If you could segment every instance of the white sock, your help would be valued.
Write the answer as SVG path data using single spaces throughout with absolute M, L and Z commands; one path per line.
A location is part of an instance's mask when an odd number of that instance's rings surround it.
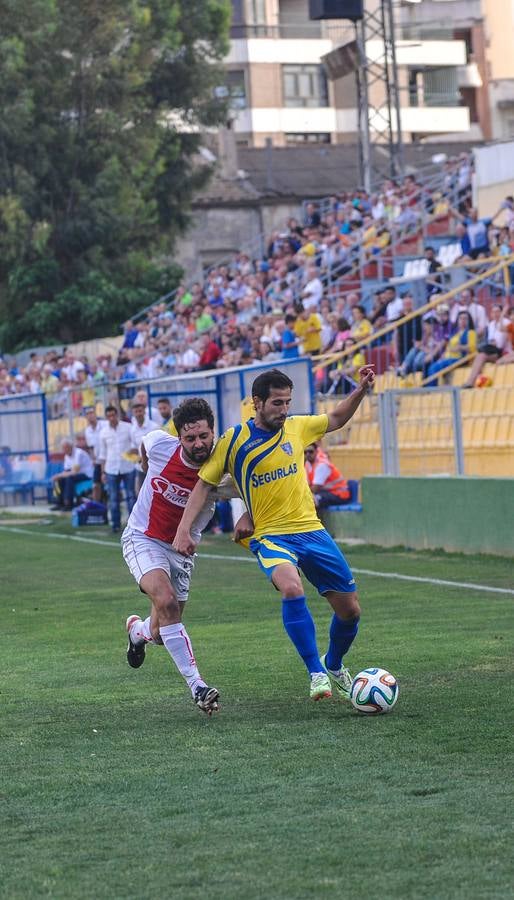
M 197 687 L 206 685 L 201 677 L 195 660 L 191 643 L 185 627 L 182 623 L 177 623 L 160 628 L 160 635 L 167 650 L 179 671 L 186 681 L 192 692 L 193 696 Z
M 155 643 L 152 636 L 150 627 L 151 619 L 149 615 L 144 621 L 140 619 L 134 622 L 130 629 L 130 639 L 135 644 L 142 643 L 143 641 L 147 643 Z

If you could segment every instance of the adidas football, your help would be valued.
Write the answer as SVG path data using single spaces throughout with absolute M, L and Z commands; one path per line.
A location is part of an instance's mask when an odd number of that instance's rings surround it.
M 368 714 L 378 714 L 390 712 L 398 698 L 399 689 L 395 677 L 386 670 L 379 668 L 367 668 L 357 674 L 352 683 L 350 698 L 354 708 L 360 712 Z

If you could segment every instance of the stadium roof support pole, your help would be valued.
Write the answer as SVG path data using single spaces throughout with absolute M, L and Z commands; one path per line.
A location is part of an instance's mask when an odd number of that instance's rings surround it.
M 401 178 L 404 172 L 398 73 L 395 43 L 394 13 L 392 0 L 366 0 L 363 19 L 354 23 L 359 62 L 359 66 L 356 70 L 356 81 L 358 105 L 359 154 L 363 187 L 369 192 L 373 183 L 384 177 Z

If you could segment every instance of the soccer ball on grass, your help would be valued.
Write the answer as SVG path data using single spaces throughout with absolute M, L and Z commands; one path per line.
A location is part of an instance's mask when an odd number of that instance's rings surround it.
M 360 712 L 368 714 L 380 714 L 390 712 L 398 698 L 399 689 L 395 677 L 386 670 L 379 668 L 367 668 L 358 673 L 354 679 L 352 684 L 350 698 L 354 708 Z

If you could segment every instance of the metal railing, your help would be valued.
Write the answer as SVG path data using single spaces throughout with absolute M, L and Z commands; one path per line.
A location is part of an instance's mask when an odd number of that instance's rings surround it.
M 313 357 L 315 373 L 322 371 L 336 362 L 344 360 L 358 351 L 369 349 L 373 343 L 384 337 L 392 337 L 399 327 L 416 318 L 421 317 L 442 303 L 446 303 L 454 298 L 464 290 L 471 288 L 489 279 L 496 274 L 502 272 L 505 280 L 506 290 L 510 290 L 510 278 L 509 267 L 514 264 L 514 254 L 503 257 L 499 260 L 496 258 L 472 261 L 466 263 L 465 268 L 473 268 L 487 265 L 487 269 L 446 292 L 435 295 L 431 300 L 399 319 L 378 329 L 349 348 L 336 352 L 330 352 Z

